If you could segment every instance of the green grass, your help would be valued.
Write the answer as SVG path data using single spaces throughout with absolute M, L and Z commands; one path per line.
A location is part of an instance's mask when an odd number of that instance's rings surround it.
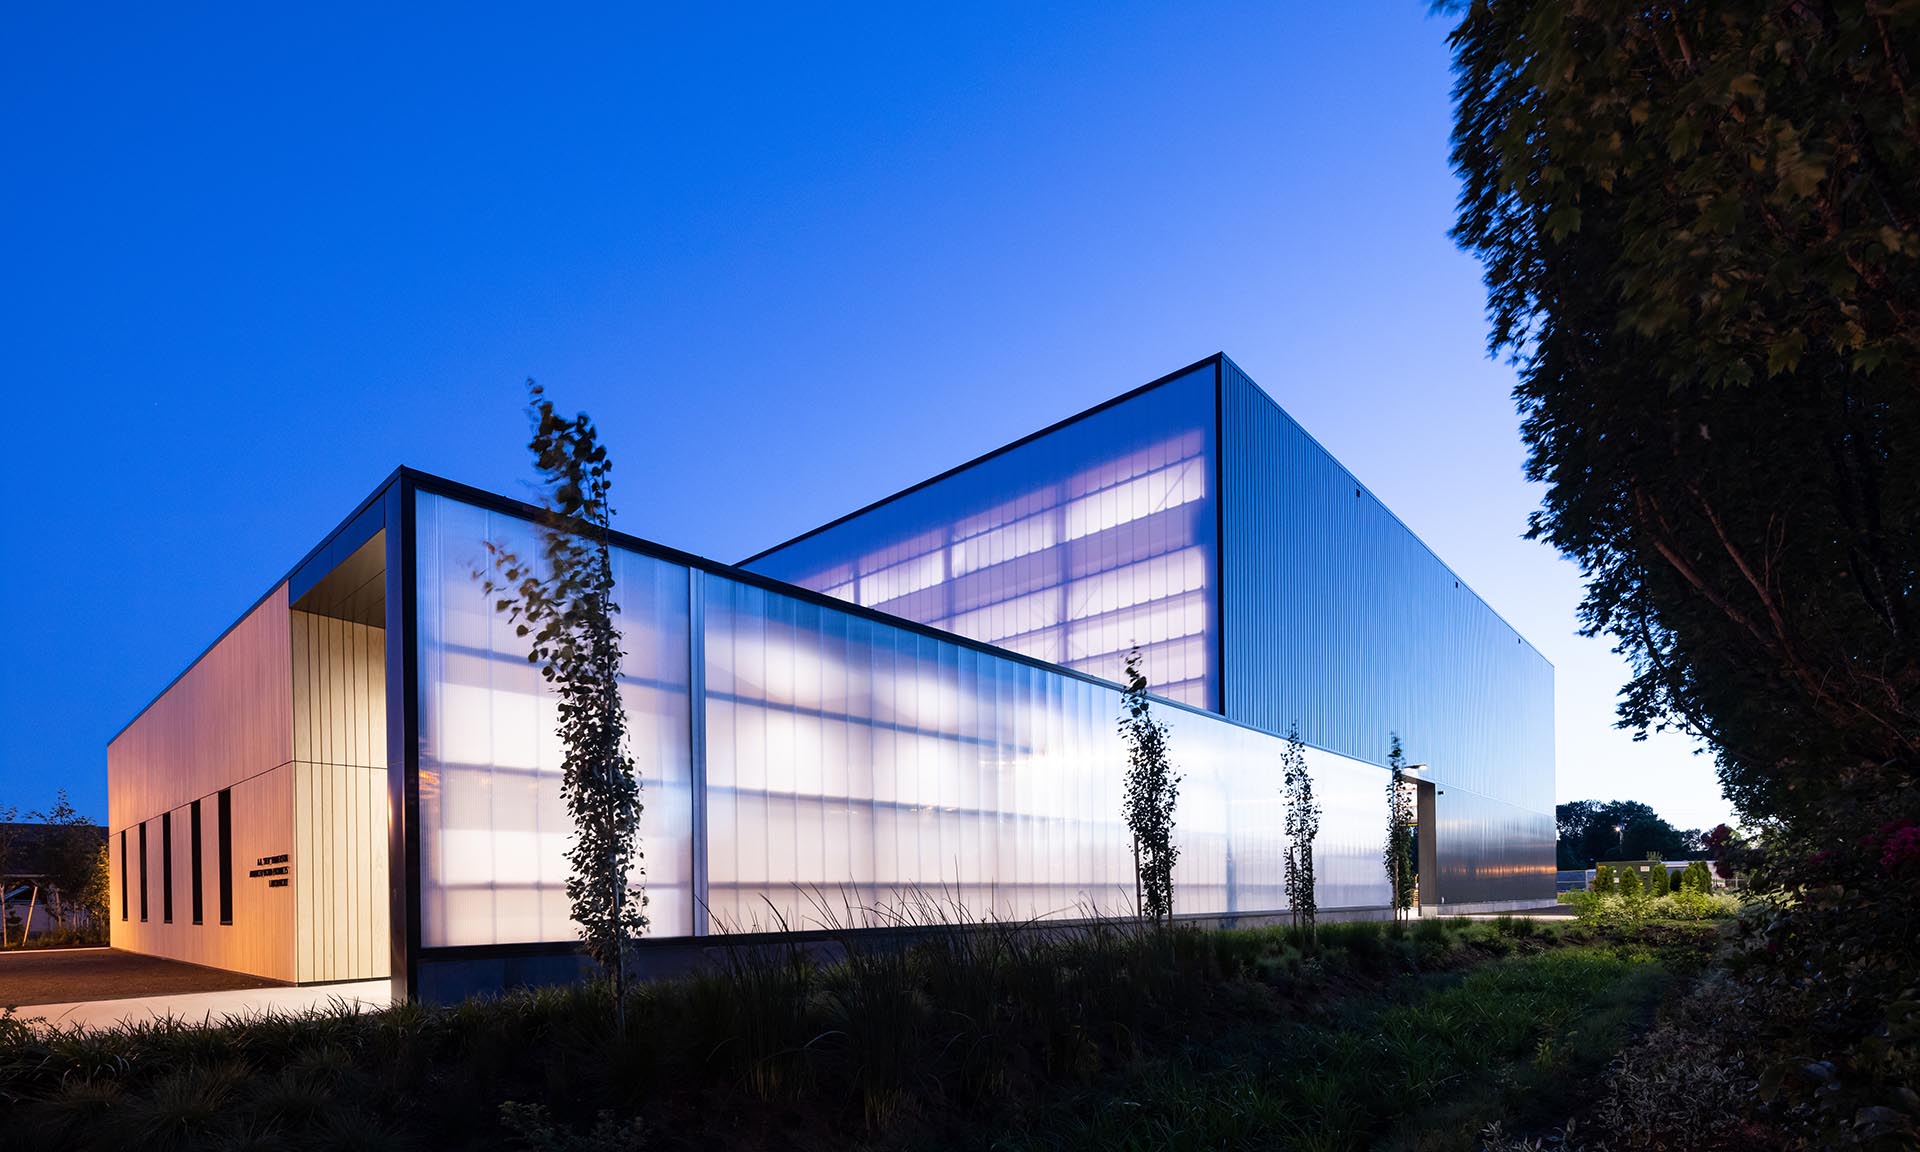
M 1576 926 L 1424 921 L 1324 925 L 1317 947 L 1284 929 L 1152 932 L 1118 924 L 1071 932 L 1025 925 L 928 932 L 907 948 L 849 935 L 845 959 L 826 965 L 791 947 L 740 948 L 696 978 L 643 985 L 631 995 L 626 1031 L 615 1030 L 605 987 L 552 989 L 434 1009 L 411 1005 L 376 1014 L 333 1013 L 200 1030 L 167 1024 L 45 1034 L 0 1018 L 0 1111 L 25 1148 L 613 1148 L 634 1146 L 644 1127 L 647 1148 L 864 1147 L 1368 1147 L 1416 1116 L 1456 1133 L 1607 1054 L 1666 974 L 1647 947 Z M 1685 953 L 1707 934 L 1662 928 L 1661 950 Z
M 1244 1025 L 1188 1045 L 1170 1058 L 1144 1061 L 1110 1084 L 1034 1108 L 990 1143 L 996 1148 L 1097 1149 L 1372 1148 L 1469 1149 L 1490 1120 L 1558 1116 L 1569 1086 L 1605 1065 L 1638 1019 L 1644 1019 L 1674 977 L 1647 952 L 1590 945 L 1508 960 L 1460 977 L 1418 977 L 1397 994 L 1352 1001 L 1323 1019 Z

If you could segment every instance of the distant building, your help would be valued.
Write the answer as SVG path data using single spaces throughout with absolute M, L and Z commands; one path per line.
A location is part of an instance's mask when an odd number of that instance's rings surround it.
M 58 869 L 53 857 L 58 836 L 82 836 L 92 843 L 97 855 L 98 845 L 106 842 L 108 829 L 95 825 L 51 825 L 39 822 L 0 822 L 0 841 L 6 844 L 4 859 L 0 859 L 0 921 L 6 924 L 6 942 L 17 944 L 21 939 L 23 927 L 28 935 L 36 935 L 56 925 L 54 910 L 60 907 L 71 920 L 77 914 L 59 888 Z
M 650 935 L 666 945 L 728 930 L 815 927 L 819 900 L 872 907 L 927 893 L 979 917 L 1072 917 L 1132 909 L 1132 860 L 1120 814 L 1119 667 L 1129 647 L 1141 647 L 1182 772 L 1175 912 L 1184 917 L 1251 918 L 1284 911 L 1278 760 L 1288 725 L 1300 726 L 1325 812 L 1316 862 L 1322 908 L 1383 909 L 1384 766 L 1391 731 L 1417 764 L 1421 903 L 1430 910 L 1517 907 L 1553 899 L 1553 668 L 1224 355 L 1212 357 L 744 562 L 720 564 L 622 534 L 615 537 L 631 747 L 643 773 Z M 568 839 L 550 695 L 476 578 L 491 544 L 532 550 L 537 512 L 524 504 L 404 468 L 394 473 L 110 744 L 115 945 L 300 982 L 391 977 L 396 995 L 434 999 L 577 971 L 562 855 Z

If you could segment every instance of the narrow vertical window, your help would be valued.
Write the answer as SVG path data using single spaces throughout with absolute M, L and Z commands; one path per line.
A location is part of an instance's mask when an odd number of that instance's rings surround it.
M 122 920 L 126 921 L 129 917 L 129 878 L 130 860 L 128 854 L 127 830 L 123 829 L 120 834 L 120 854 L 121 858 L 120 879 L 121 910 Z
M 203 871 L 201 802 L 196 800 L 190 804 L 189 822 L 190 888 L 191 922 L 196 925 L 203 924 Z
M 149 919 L 148 880 L 148 846 L 147 823 L 143 821 L 138 828 L 138 847 L 140 854 L 138 867 L 139 879 L 139 901 L 140 921 L 145 922 Z
M 230 790 L 221 790 L 217 798 L 217 859 L 220 923 L 230 925 L 233 921 L 233 898 L 231 816 L 231 799 Z
M 173 890 L 172 877 L 173 849 L 171 831 L 171 811 L 161 815 L 161 854 L 162 919 L 164 923 L 171 924 L 173 919 Z

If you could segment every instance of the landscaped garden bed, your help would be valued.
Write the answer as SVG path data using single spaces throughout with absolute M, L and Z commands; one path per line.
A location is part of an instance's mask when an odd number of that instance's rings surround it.
M 0 1045 L 0 1091 L 13 1133 L 36 1147 L 504 1147 L 508 1148 L 1271 1147 L 1471 1146 L 1473 1133 L 1520 1108 L 1571 1108 L 1566 1089 L 1584 1082 L 1712 950 L 1715 925 L 1655 922 L 1610 928 L 1504 919 L 1322 925 L 1316 947 L 1288 929 L 1146 931 L 1125 925 L 1058 933 L 1013 926 L 931 931 L 913 947 L 862 948 L 854 935 L 845 961 L 823 966 L 795 948 L 736 949 L 712 972 L 632 990 L 624 1033 L 617 1031 L 604 985 L 528 992 L 452 1006 L 264 1020 L 206 1029 L 157 1024 L 93 1032 L 40 1032 L 10 1021 Z

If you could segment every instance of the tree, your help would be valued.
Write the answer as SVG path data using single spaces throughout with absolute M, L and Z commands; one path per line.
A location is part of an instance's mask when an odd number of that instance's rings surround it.
M 1595 866 L 1595 875 L 1589 886 L 1589 891 L 1604 894 L 1612 893 L 1615 889 L 1615 879 L 1612 866 L 1602 863 Z
M 633 937 L 645 930 L 644 858 L 637 833 L 643 808 L 634 764 L 627 747 L 626 719 L 618 679 L 623 658 L 610 545 L 610 461 L 587 414 L 561 418 L 539 385 L 529 381 L 529 412 L 534 429 L 530 447 L 544 485 L 541 564 L 489 543 L 493 571 L 484 584 L 489 594 L 499 593 L 494 610 L 507 614 L 520 637 L 531 637 L 530 661 L 537 664 L 558 698 L 558 734 L 564 747 L 562 793 L 576 830 L 566 853 L 571 868 L 567 886 L 573 916 L 592 955 L 613 978 L 617 1019 L 624 1025 L 624 983 L 627 950 Z
M 1665 895 L 1673 888 L 1663 858 L 1657 853 L 1648 853 L 1647 860 L 1652 866 L 1647 875 L 1648 889 L 1654 896 Z
M 1801 852 L 1858 832 L 1866 815 L 1914 817 L 1920 800 L 1920 498 L 1920 122 L 1920 9 L 1870 0 L 1711 2 L 1668 7 L 1613 0 L 1471 0 L 1451 38 L 1457 77 L 1453 160 L 1464 184 L 1454 236 L 1485 265 L 1493 350 L 1515 358 L 1529 477 L 1548 486 L 1529 530 L 1580 563 L 1586 581 L 1583 631 L 1611 636 L 1632 666 L 1620 719 L 1639 733 L 1676 726 L 1711 742 L 1724 790 L 1750 822 L 1775 821 Z
M 1166 726 L 1153 719 L 1139 649 L 1134 648 L 1125 661 L 1126 686 L 1118 729 L 1128 749 L 1129 758 L 1124 787 L 1123 815 L 1132 837 L 1136 876 L 1136 913 L 1159 925 L 1169 920 L 1173 909 L 1173 869 L 1180 851 L 1173 841 L 1180 777 L 1169 760 Z
M 1411 797 L 1411 782 L 1405 771 L 1405 759 L 1398 734 L 1392 733 L 1389 757 L 1390 773 L 1387 786 L 1388 818 L 1383 862 L 1390 884 L 1390 903 L 1397 919 L 1412 907 L 1415 889 L 1415 867 L 1412 830 L 1414 815 Z
M 41 870 L 46 877 L 48 908 L 56 923 L 68 927 L 86 907 L 85 894 L 94 880 L 95 867 L 103 844 L 99 826 L 79 814 L 72 804 L 66 789 L 57 789 L 54 803 L 48 810 L 29 813 L 31 817 L 47 826 L 40 845 Z
M 1631 900 L 1637 899 L 1643 895 L 1645 890 L 1637 867 L 1628 866 L 1619 868 L 1617 890 L 1619 894 Z
M 102 934 L 108 929 L 111 897 L 111 874 L 110 849 L 104 841 L 96 846 L 84 885 L 75 891 L 74 901 L 80 911 L 86 915 L 91 926 Z
M 7 915 L 8 911 L 5 895 L 8 890 L 8 877 L 13 866 L 13 858 L 17 833 L 12 826 L 17 818 L 17 807 L 10 805 L 0 806 L 0 948 L 5 948 L 8 943 Z
M 1564 869 L 1584 869 L 1601 859 L 1644 859 L 1650 852 L 1664 859 L 1683 858 L 1700 854 L 1699 834 L 1692 830 L 1679 830 L 1656 814 L 1650 807 L 1639 802 L 1582 800 L 1556 805 L 1556 820 L 1559 836 L 1557 854 Z
M 1314 796 L 1312 779 L 1296 724 L 1289 728 L 1286 747 L 1282 754 L 1282 788 L 1285 808 L 1284 827 L 1287 845 L 1285 865 L 1285 890 L 1294 928 L 1303 934 L 1309 948 L 1317 941 L 1317 910 L 1313 853 L 1320 822 L 1320 808 Z

